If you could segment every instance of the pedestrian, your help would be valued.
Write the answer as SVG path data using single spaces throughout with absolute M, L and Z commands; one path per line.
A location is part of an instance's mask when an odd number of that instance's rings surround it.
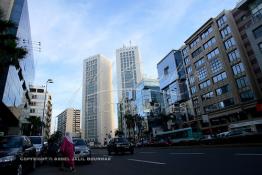
M 66 165 L 70 168 L 70 171 L 75 171 L 74 154 L 74 145 L 73 143 L 71 134 L 68 132 L 66 132 L 65 137 L 63 139 L 62 143 L 60 147 L 60 151 L 64 159 L 65 158 L 66 158 L 66 162 L 65 160 Z

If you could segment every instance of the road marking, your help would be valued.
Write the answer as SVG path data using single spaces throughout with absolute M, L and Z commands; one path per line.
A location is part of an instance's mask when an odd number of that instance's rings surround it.
M 148 163 L 154 164 L 163 165 L 167 163 L 157 162 L 149 161 L 143 160 L 133 159 L 129 159 L 127 160 L 139 162 Z
M 206 153 L 170 153 L 168 154 L 175 155 L 202 155 Z
M 250 153 L 237 153 L 234 155 L 239 156 L 262 156 L 262 154 Z
M 157 152 L 140 152 L 138 153 L 145 154 L 155 154 Z

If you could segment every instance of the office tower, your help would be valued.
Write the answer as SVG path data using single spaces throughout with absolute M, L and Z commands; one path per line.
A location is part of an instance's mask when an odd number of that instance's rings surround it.
M 248 63 L 250 64 L 254 73 L 255 78 L 260 90 L 262 89 L 262 54 L 262 1 L 256 0 L 241 0 L 237 5 L 232 11 L 233 17 L 239 31 L 242 42 L 242 46 L 243 45 L 245 49 L 243 51 L 247 58 Z
M 135 93 L 134 91 L 136 87 L 137 83 L 139 83 L 140 82 L 142 77 L 140 63 L 140 55 L 139 50 L 137 46 L 132 46 L 128 47 L 124 46 L 123 47 L 116 50 L 116 60 L 117 74 L 118 94 L 118 102 L 120 102 L 125 98 L 135 98 Z
M 30 85 L 30 90 L 29 95 L 31 99 L 31 101 L 29 106 L 30 110 L 29 117 L 32 116 L 39 117 L 44 124 L 44 127 L 43 134 L 41 130 L 40 133 L 44 135 L 44 137 L 48 138 L 50 134 L 51 121 L 52 113 L 52 101 L 51 94 L 47 92 L 44 86 L 38 86 Z M 28 129 L 28 122 L 25 117 L 25 120 L 23 120 L 22 125 L 26 131 L 30 130 L 30 124 Z
M 259 113 L 256 113 L 256 100 L 261 98 L 259 87 L 255 77 L 256 77 L 248 61 L 248 56 L 244 53 L 245 49 L 233 16 L 231 11 L 224 10 L 216 18 L 211 18 L 196 31 L 185 41 L 185 45 L 182 50 L 182 54 L 187 76 L 190 91 L 193 104 L 199 125 L 204 134 L 217 133 L 228 130 L 229 125 L 232 123 L 244 120 L 249 120 L 258 117 Z
M 81 136 L 80 129 L 80 111 L 79 109 L 69 108 L 67 109 L 57 116 L 57 131 L 59 131 L 63 134 L 61 135 L 65 135 L 66 132 L 70 132 L 71 133 L 73 137 L 79 137 Z
M 11 1 L 5 0 L 0 0 L 0 8 L 3 9 L 4 20 L 9 20 L 15 23 L 18 26 L 10 32 L 15 35 L 19 38 L 19 46 L 23 46 L 27 49 L 28 53 L 25 58 L 19 61 L 19 65 L 13 66 L 13 65 L 1 67 L 0 72 L 0 114 L 1 112 L 0 121 L 0 134 L 17 134 L 21 133 L 20 128 L 20 120 L 24 120 L 24 119 L 29 113 L 29 103 L 30 99 L 29 94 L 29 84 L 33 82 L 34 76 L 34 61 L 33 57 L 29 18 L 27 2 L 26 0 L 15 0 Z
M 112 62 L 102 55 L 98 54 L 99 55 L 92 56 L 84 60 L 83 65 L 83 74 L 82 111 L 82 123 L 83 137 L 88 140 L 96 143 L 97 144 L 104 144 L 108 139 L 113 131 L 113 110 L 112 75 Z

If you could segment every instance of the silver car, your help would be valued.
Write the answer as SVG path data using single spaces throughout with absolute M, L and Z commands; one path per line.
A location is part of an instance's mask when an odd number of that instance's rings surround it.
M 87 163 L 91 163 L 91 151 L 89 146 L 85 140 L 80 138 L 74 138 L 73 141 L 75 148 L 75 160 L 80 162 Z

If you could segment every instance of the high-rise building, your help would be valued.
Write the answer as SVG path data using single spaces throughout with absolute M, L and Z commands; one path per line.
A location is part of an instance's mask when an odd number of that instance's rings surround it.
M 199 125 L 203 132 L 207 134 L 211 132 L 216 133 L 227 131 L 230 124 L 238 121 L 249 120 L 260 116 L 256 111 L 256 100 L 261 98 L 261 94 L 255 74 L 248 60 L 243 43 L 233 16 L 232 12 L 224 10 L 216 18 L 211 18 L 189 37 L 185 42 L 186 46 L 183 47 L 182 52 L 183 59 L 189 84 L 189 87 L 193 104 Z
M 20 120 L 23 120 L 29 113 L 29 104 L 30 100 L 29 93 L 29 84 L 33 82 L 34 76 L 34 62 L 32 50 L 32 46 L 29 17 L 27 2 L 26 0 L 14 0 L 10 1 L 6 0 L 0 0 L 0 7 L 4 14 L 4 19 L 9 20 L 15 23 L 17 27 L 11 31 L 15 35 L 19 38 L 19 46 L 23 46 L 27 49 L 28 53 L 25 58 L 19 61 L 19 65 L 15 66 L 11 65 L 12 66 L 2 67 L 0 70 L 0 114 L 1 112 L 0 121 L 0 134 L 16 134 L 20 133 Z
M 143 128 L 141 128 L 145 131 L 149 131 L 153 126 L 150 126 L 149 123 L 159 116 L 160 113 L 164 112 L 164 106 L 163 95 L 161 91 L 160 92 L 159 82 L 157 79 L 147 78 L 143 78 L 141 82 L 137 84 L 136 91 L 136 97 L 135 101 L 136 109 L 136 114 L 137 114 L 142 117 L 143 121 Z
M 81 136 L 80 129 L 80 111 L 79 109 L 69 108 L 67 109 L 57 116 L 57 131 L 59 131 L 63 134 L 61 135 L 65 135 L 66 132 L 70 132 L 71 133 L 73 137 L 79 137 Z
M 160 84 L 160 89 L 163 94 L 164 103 L 165 107 L 165 115 L 171 115 L 175 123 L 170 123 L 170 127 L 177 129 L 183 126 L 184 122 L 187 126 L 191 126 L 194 130 L 197 129 L 197 124 L 194 120 L 194 112 L 192 104 L 192 99 L 191 101 L 188 86 L 187 77 L 185 73 L 185 68 L 183 62 L 182 56 L 180 50 L 171 50 L 157 65 L 158 73 Z
M 262 5 L 262 1 L 256 0 L 241 0 L 237 5 L 232 11 L 233 16 L 236 24 L 239 31 L 242 42 L 242 45 L 246 48 L 243 50 L 244 54 L 248 57 L 247 61 L 251 66 L 254 73 L 255 79 L 258 84 L 260 89 L 262 90 L 262 55 Z
M 158 73 L 160 84 L 160 88 L 163 93 L 166 112 L 167 114 L 172 113 L 175 108 L 175 106 L 181 102 L 186 101 L 189 99 L 186 83 L 186 77 L 182 58 L 181 53 L 179 50 L 171 50 L 157 65 Z
M 110 60 L 103 56 L 99 54 L 99 55 L 92 56 L 84 60 L 83 65 L 83 74 L 82 111 L 82 123 L 83 137 L 88 140 L 94 142 L 98 144 L 104 144 L 113 131 L 114 127 L 113 124 L 113 106 L 112 79 L 112 64 Z
M 132 46 L 128 47 L 124 46 L 123 47 L 116 50 L 116 62 L 117 74 L 118 94 L 118 101 L 120 102 L 125 98 L 129 97 L 130 98 L 134 98 L 135 96 L 135 92 L 136 84 L 140 82 L 142 78 L 140 60 L 140 55 L 139 50 L 137 46 Z
M 44 86 L 36 86 L 30 85 L 30 90 L 29 95 L 31 99 L 30 104 L 30 110 L 29 117 L 32 116 L 39 117 L 44 124 L 43 134 L 41 130 L 40 133 L 44 135 L 44 137 L 48 138 L 50 134 L 51 125 L 52 109 L 52 101 L 51 94 L 47 92 Z M 28 122 L 25 117 L 25 119 L 22 122 L 22 126 L 24 126 L 25 131 L 28 131 Z

